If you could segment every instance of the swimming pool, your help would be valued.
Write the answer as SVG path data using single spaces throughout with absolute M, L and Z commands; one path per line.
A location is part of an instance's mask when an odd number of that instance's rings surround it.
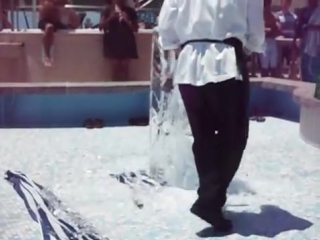
M 3 91 L 0 95 L 0 127 L 5 128 L 10 128 L 15 127 L 19 128 L 68 127 L 81 127 L 86 119 L 90 119 L 99 118 L 104 120 L 107 126 L 127 126 L 130 119 L 134 118 L 149 117 L 149 86 L 144 86 L 137 89 L 132 89 L 128 92 L 121 89 L 111 92 L 102 90 L 95 92 L 84 90 L 77 92 L 76 91 L 67 93 L 55 91 L 48 92 L 38 91 L 33 92 Z M 262 88 L 257 86 L 253 86 L 251 92 L 251 97 L 250 106 L 251 112 L 257 111 L 263 114 L 289 120 L 298 122 L 300 108 L 298 104 L 293 101 L 291 92 Z

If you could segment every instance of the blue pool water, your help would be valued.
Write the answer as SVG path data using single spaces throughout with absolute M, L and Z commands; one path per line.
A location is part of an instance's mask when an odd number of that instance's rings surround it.
M 272 89 L 265 89 L 258 87 L 251 87 L 250 110 L 251 114 L 255 109 L 267 116 L 270 116 L 296 122 L 299 122 L 300 114 L 300 106 L 293 101 L 293 97 L 291 92 L 281 91 L 276 90 Z
M 108 126 L 123 125 L 127 125 L 128 119 L 138 117 L 147 116 L 149 105 L 149 94 L 146 90 L 145 92 L 105 94 L 75 94 L 71 95 L 47 94 L 38 94 L 0 95 L 1 116 L 0 123 L 0 127 L 79 127 L 83 125 L 84 120 L 89 118 L 93 119 L 97 118 L 105 120 Z
M 149 113 L 149 90 L 135 92 L 95 94 L 70 94 L 66 95 L 60 94 L 12 94 L 0 95 L 0 127 L 4 128 L 13 127 L 81 127 L 86 119 L 92 119 L 99 118 L 104 120 L 107 126 L 121 126 L 128 125 L 128 121 L 133 118 L 148 117 Z M 299 122 L 299 106 L 293 102 L 292 93 L 253 87 L 251 93 L 250 109 L 251 113 L 258 112 L 268 116 L 272 116 L 284 119 Z

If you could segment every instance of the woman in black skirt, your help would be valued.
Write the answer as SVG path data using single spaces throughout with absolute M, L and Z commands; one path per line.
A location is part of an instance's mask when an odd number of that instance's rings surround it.
M 109 0 L 105 9 L 102 14 L 100 25 L 100 29 L 104 31 L 103 41 L 104 53 L 105 57 L 111 60 L 112 66 L 112 79 L 115 80 L 125 81 L 129 80 L 129 65 L 131 59 L 137 59 L 138 57 L 135 33 L 138 31 L 138 19 L 137 14 L 134 8 L 130 7 L 126 4 L 126 0 Z

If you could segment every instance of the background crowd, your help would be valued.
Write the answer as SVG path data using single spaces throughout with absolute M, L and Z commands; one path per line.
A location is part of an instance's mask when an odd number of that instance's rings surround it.
M 266 37 L 265 52 L 259 56 L 255 55 L 251 57 L 251 65 L 252 75 L 256 76 L 259 71 L 262 77 L 272 76 L 273 77 L 286 77 L 292 79 L 300 79 L 309 82 L 316 82 L 320 76 L 320 9 L 319 0 L 309 0 L 304 8 L 297 9 L 293 9 L 291 5 L 293 0 L 281 0 L 281 9 L 273 9 L 272 0 L 264 0 L 264 12 Z
M 264 54 L 253 54 L 250 61 L 251 76 L 286 78 L 314 82 L 320 81 L 320 9 L 319 0 L 307 0 L 305 7 L 293 9 L 292 4 L 292 0 L 281 0 L 280 6 L 276 6 L 272 0 L 264 0 L 264 12 L 266 37 L 265 50 Z M 122 55 L 121 62 L 117 61 L 113 61 L 116 72 L 126 74 L 114 74 L 115 78 L 124 79 L 128 77 L 128 68 L 129 60 L 137 58 L 138 54 L 136 51 L 135 41 L 132 37 L 126 44 L 120 40 L 116 42 L 110 39 L 120 39 L 119 32 L 114 29 L 123 28 L 126 24 L 129 26 L 126 37 L 130 35 L 129 32 L 135 32 L 139 28 L 150 29 L 156 26 L 157 22 L 158 9 L 141 9 L 137 0 L 127 0 L 121 1 L 117 0 L 103 1 L 108 9 L 109 13 L 102 11 L 100 17 L 102 21 L 98 22 L 91 21 L 90 16 L 82 12 L 78 14 L 79 20 L 75 19 L 75 12 L 69 11 L 71 17 L 56 19 L 49 32 L 44 39 L 44 45 L 49 47 L 45 48 L 47 57 L 44 62 L 47 66 L 51 66 L 50 57 L 50 47 L 53 43 L 53 32 L 60 29 L 75 28 L 100 28 L 105 34 L 105 45 L 116 45 L 111 49 L 119 49 L 118 54 L 108 52 L 104 51 L 106 57 L 113 57 Z M 47 6 L 53 3 L 59 5 L 60 11 L 62 5 L 70 3 L 68 0 L 43 0 L 42 5 Z M 1 16 L 2 24 L 1 28 L 11 28 L 7 12 L 3 11 Z M 51 23 L 50 19 L 44 19 L 40 13 L 40 18 L 39 27 L 45 32 L 49 30 L 44 26 Z M 113 24 L 110 25 L 106 24 L 106 16 L 111 12 L 119 12 L 116 14 L 111 14 Z M 115 19 L 129 20 L 117 25 Z M 54 15 L 54 10 L 51 9 L 47 15 Z M 109 26 L 114 30 L 110 31 Z

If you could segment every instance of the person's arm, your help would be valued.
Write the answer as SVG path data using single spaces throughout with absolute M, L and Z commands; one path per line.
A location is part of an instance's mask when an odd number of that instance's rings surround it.
M 275 17 L 275 21 L 274 30 L 277 36 L 277 37 L 281 35 L 282 35 L 282 29 L 280 21 L 277 17 Z
M 8 19 L 4 19 L 3 23 L 3 27 L 8 29 L 12 28 L 12 24 L 11 23 Z
M 301 9 L 301 10 L 297 16 L 295 32 L 294 40 L 296 43 L 296 40 L 301 38 L 302 36 L 304 26 L 305 28 L 306 22 L 304 18 L 304 14 L 305 16 L 304 12 L 306 11 L 305 9 Z
M 160 11 L 157 30 L 159 35 L 159 42 L 163 50 L 176 50 L 180 49 L 181 44 L 179 40 L 178 36 L 175 30 L 175 24 L 178 13 L 178 7 L 176 1 L 177 0 L 164 0 L 162 7 Z
M 46 8 L 46 7 L 42 5 L 42 7 L 41 5 L 38 11 L 39 11 L 39 21 L 43 20 L 46 16 L 47 13 Z
M 78 15 L 75 10 L 71 9 L 68 11 L 70 11 L 69 14 L 69 23 L 70 27 L 74 29 L 78 28 L 80 24 L 80 20 Z
M 300 47 L 299 44 L 298 40 L 301 40 L 303 33 L 306 22 L 304 15 L 305 9 L 306 8 L 302 9 L 301 9 L 297 15 L 296 23 L 295 32 L 293 40 L 293 47 L 295 52 L 297 53 Z
M 127 22 L 127 24 L 131 27 L 132 31 L 137 32 L 138 32 L 139 25 L 138 22 L 138 17 L 137 13 L 135 9 L 127 6 L 126 11 L 121 12 L 120 14 L 122 18 L 121 19 Z
M 298 14 L 296 13 L 292 13 L 294 18 L 294 21 L 293 30 L 294 35 L 293 38 L 296 34 L 297 26 L 299 18 Z
M 276 35 L 277 37 L 281 35 L 282 35 L 282 29 L 279 17 L 279 15 L 275 13 L 271 13 L 272 21 L 272 23 L 270 27 L 265 27 L 265 32 L 266 36 L 269 35 L 274 36 Z
M 247 28 L 246 41 L 245 48 L 248 53 L 254 53 L 252 52 L 261 53 L 264 51 L 265 33 L 264 14 L 263 7 L 264 5 L 263 0 L 248 0 L 247 4 Z
M 310 24 L 307 26 L 308 30 L 320 30 L 320 25 Z
M 102 12 L 102 14 L 99 26 L 100 30 L 103 29 L 107 28 L 109 23 L 113 16 L 114 10 L 111 14 L 111 10 L 110 6 L 107 6 Z
M 130 24 L 132 29 L 133 29 L 134 32 L 138 32 L 139 27 L 138 20 L 138 16 L 137 12 L 133 7 L 132 10 L 131 17 L 130 21 L 131 19 L 131 24 Z

